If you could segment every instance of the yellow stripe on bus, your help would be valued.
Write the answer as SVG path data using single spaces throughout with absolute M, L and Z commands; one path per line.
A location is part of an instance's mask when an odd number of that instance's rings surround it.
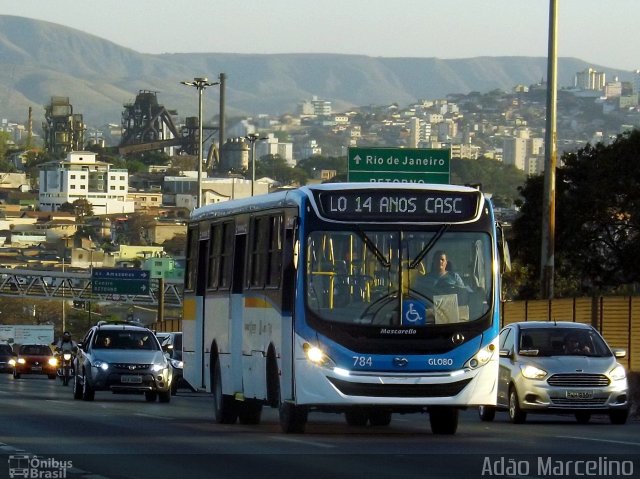
M 189 298 L 184 298 L 183 303 L 183 320 L 196 320 L 196 297 L 191 297 Z
M 250 297 L 246 297 L 245 300 L 245 307 L 248 308 L 269 308 L 271 307 L 269 303 L 263 298 Z

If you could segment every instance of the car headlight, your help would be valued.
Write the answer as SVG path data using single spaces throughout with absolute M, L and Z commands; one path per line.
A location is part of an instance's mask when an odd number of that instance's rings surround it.
M 165 369 L 166 369 L 166 364 L 154 364 L 151 366 L 151 370 L 154 372 L 159 372 Z
M 548 375 L 546 371 L 529 364 L 525 365 L 520 366 L 522 374 L 525 378 L 530 379 L 542 379 Z
M 609 374 L 612 380 L 620 380 L 625 378 L 626 376 L 626 372 L 623 366 L 619 364 L 617 364 L 617 366 L 612 369 Z
M 333 361 L 323 350 L 318 347 L 305 342 L 303 345 L 303 349 L 308 360 L 314 364 L 327 367 L 335 366 Z
M 12 358 L 12 359 L 9 360 L 9 365 L 11 366 L 15 366 L 16 364 L 16 360 Z
M 480 349 L 473 357 L 466 362 L 465 366 L 474 369 L 483 366 L 489 362 L 493 356 L 495 349 L 495 345 L 492 343 L 485 347 Z
M 95 367 L 103 370 L 104 371 L 108 370 L 109 369 L 109 365 L 108 363 L 103 361 L 98 360 L 93 362 L 93 367 Z
M 27 361 L 23 358 L 18 358 L 17 361 L 17 363 L 21 364 L 25 364 L 26 362 Z
M 56 366 L 58 365 L 58 361 L 57 358 L 53 357 L 52 357 L 48 359 L 48 364 L 51 366 Z
M 175 359 L 171 359 L 170 361 L 172 366 L 177 369 L 183 369 L 184 365 L 183 361 Z

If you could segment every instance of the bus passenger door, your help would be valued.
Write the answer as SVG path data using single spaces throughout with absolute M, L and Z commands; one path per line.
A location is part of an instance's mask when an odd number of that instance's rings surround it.
M 235 235 L 234 259 L 233 262 L 234 267 L 230 303 L 230 315 L 228 319 L 229 323 L 229 341 L 230 367 L 228 371 L 230 375 L 230 382 L 223 380 L 223 384 L 232 384 L 233 391 L 224 391 L 225 395 L 243 391 L 243 384 L 242 377 L 243 375 L 242 364 L 244 302 L 244 291 L 246 267 L 246 255 L 247 233 Z
M 297 217 L 293 217 L 285 225 L 284 249 L 283 253 L 282 292 L 282 313 L 281 338 L 277 353 L 279 354 L 280 385 L 281 399 L 293 399 L 293 353 L 295 306 L 297 273 L 300 246 L 298 239 Z

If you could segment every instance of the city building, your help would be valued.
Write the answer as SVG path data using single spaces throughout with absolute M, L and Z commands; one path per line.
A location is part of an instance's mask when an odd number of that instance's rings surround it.
M 85 199 L 92 205 L 93 213 L 97 215 L 120 213 L 130 213 L 134 211 L 134 202 L 128 199 L 128 170 L 112 168 L 110 164 L 96 161 L 96 153 L 84 151 L 74 151 L 67 154 L 66 160 L 45 163 L 40 166 L 39 185 L 39 206 L 41 211 L 57 211 L 64 203 L 72 203 L 79 199 Z
M 599 72 L 591 68 L 587 68 L 581 72 L 577 72 L 575 76 L 575 86 L 583 90 L 595 90 L 600 91 L 604 89 L 606 82 L 606 74 L 603 72 Z

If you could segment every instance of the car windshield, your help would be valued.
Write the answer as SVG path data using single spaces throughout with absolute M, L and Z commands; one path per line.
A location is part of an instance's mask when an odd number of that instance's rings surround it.
M 488 234 L 479 232 L 447 232 L 445 226 L 431 231 L 375 231 L 356 229 L 352 231 L 314 231 L 308 237 L 306 255 L 306 302 L 309 309 L 315 316 L 324 321 L 368 325 L 408 326 L 413 327 L 476 321 L 487 313 L 491 304 L 491 269 L 492 261 L 491 242 Z
M 6 344 L 0 344 L 0 354 L 10 354 L 12 353 L 12 349 L 10 345 Z
M 551 328 L 523 328 L 520 333 L 519 346 L 520 354 L 536 356 L 577 356 L 606 357 L 612 354 L 604 341 L 595 330 L 589 329 L 565 328 L 549 327 Z
M 112 349 L 155 350 L 159 350 L 159 344 L 153 333 L 146 331 L 119 330 L 117 331 L 98 331 L 93 342 L 94 349 Z
M 48 346 L 42 345 L 25 345 L 20 347 L 20 355 L 51 355 L 51 350 Z

